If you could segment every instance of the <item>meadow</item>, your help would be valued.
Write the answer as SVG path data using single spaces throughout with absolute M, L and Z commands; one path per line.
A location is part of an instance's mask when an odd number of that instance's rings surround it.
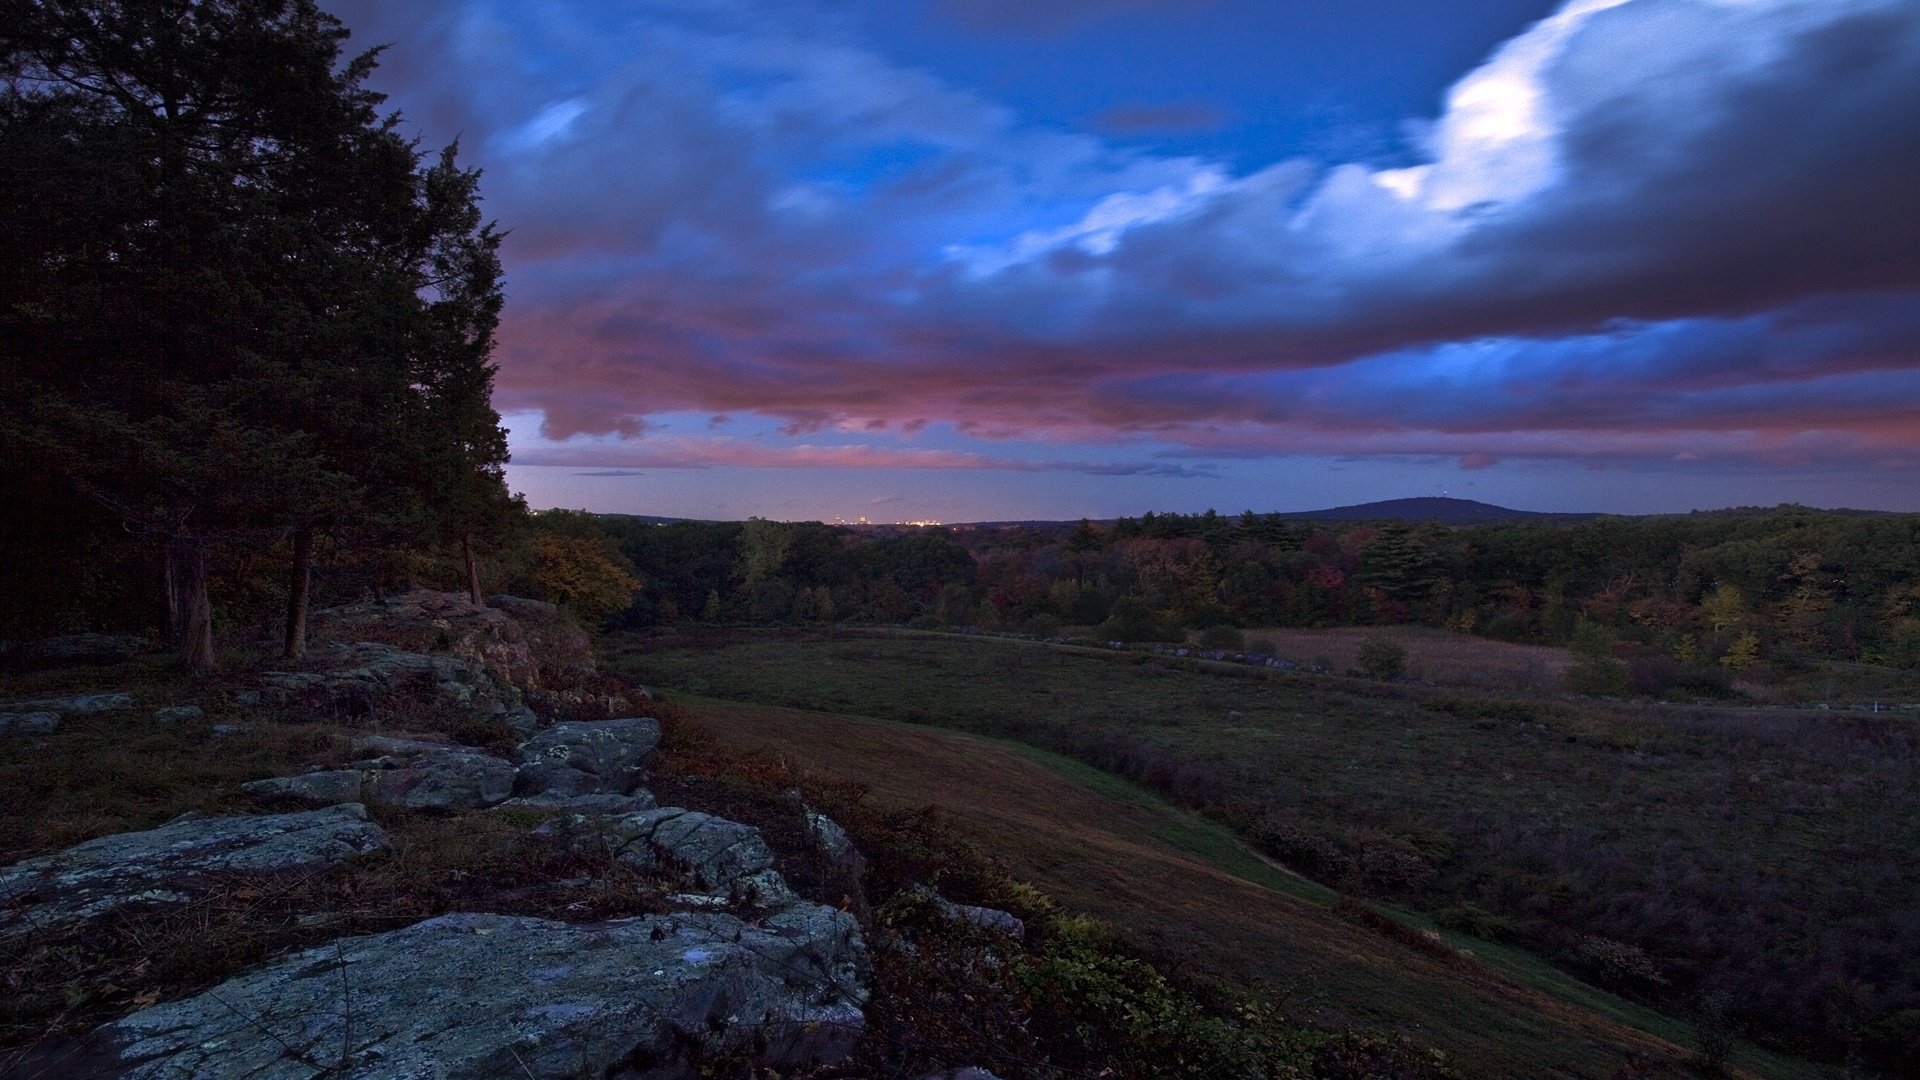
M 1899 715 L 1637 705 L 1322 677 L 998 639 L 888 633 L 712 631 L 611 639 L 613 666 L 652 685 L 716 698 L 942 726 L 1039 746 L 1137 782 L 1226 825 L 1284 865 L 1346 892 L 1426 912 L 1441 926 L 1527 946 L 1585 981 L 1682 1015 L 1709 1012 L 1783 1050 L 1892 1067 L 1910 1061 L 1920 976 L 1920 871 L 1909 856 L 1920 836 L 1914 721 Z

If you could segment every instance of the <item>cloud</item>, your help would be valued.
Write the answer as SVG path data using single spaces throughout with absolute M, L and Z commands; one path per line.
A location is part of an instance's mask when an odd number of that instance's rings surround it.
M 1539 455 L 1750 455 L 1752 459 L 1906 460 L 1920 450 L 1920 386 L 1920 16 L 1909 0 L 1576 0 L 1500 47 L 1454 85 L 1407 165 L 1289 159 L 1249 169 L 1205 158 L 1160 155 L 1025 121 L 1014 106 L 904 63 L 816 5 L 765 0 L 642 0 L 617 14 L 588 3 L 352 3 L 337 6 L 364 41 L 395 40 L 380 77 L 433 144 L 458 134 L 482 166 L 489 210 L 512 229 L 498 387 L 503 408 L 540 410 L 546 444 L 629 438 L 642 465 L 800 461 L 835 467 L 1014 468 L 993 454 L 877 445 L 943 421 L 978 440 L 1169 447 L 1183 453 L 1422 452 L 1472 460 Z M 1044 33 L 1170 6 L 1143 0 L 1040 5 L 947 0 L 946 12 L 975 26 Z M 669 410 L 778 420 L 794 442 L 778 453 L 726 442 L 661 443 L 646 418 Z M 1123 134 L 1184 119 L 1168 104 L 1110 111 L 1106 130 Z M 868 452 L 817 442 L 828 432 L 876 437 Z M 518 461 L 558 453 L 520 442 Z
M 629 469 L 703 469 L 708 468 L 972 470 L 1027 472 L 1070 472 L 1102 476 L 1150 476 L 1173 477 L 1211 476 L 1215 470 L 1204 464 L 1153 462 L 1089 462 L 999 457 L 941 449 L 881 447 L 867 445 L 773 444 L 724 437 L 658 436 L 635 440 L 592 443 L 555 443 L 515 451 L 513 464 L 527 466 L 608 467 L 604 470 L 576 475 L 630 475 Z

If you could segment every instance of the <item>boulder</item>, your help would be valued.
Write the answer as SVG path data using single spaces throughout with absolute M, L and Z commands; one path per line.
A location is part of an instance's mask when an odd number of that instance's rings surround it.
M 264 803 L 295 803 L 317 806 L 369 802 L 368 783 L 358 769 L 341 769 L 310 772 L 296 776 L 265 779 L 241 784 L 241 792 Z
M 505 801 L 513 792 L 516 771 L 511 763 L 482 751 L 449 745 L 375 736 L 354 741 L 356 749 L 387 751 L 379 757 L 358 762 L 347 768 L 249 782 L 241 786 L 241 792 L 264 801 L 288 801 L 316 805 L 362 802 L 419 810 L 440 811 L 486 808 Z
M 131 694 L 108 692 L 26 700 L 0 704 L 0 711 L 17 712 L 30 712 L 47 711 L 63 714 L 85 715 L 131 708 L 134 702 Z
M 808 840 L 817 853 L 821 856 L 836 875 L 856 885 L 863 880 L 866 868 L 865 860 L 844 828 L 828 816 L 802 804 L 802 812 L 806 823 Z
M 755 926 L 720 912 L 659 915 L 581 926 L 527 917 L 455 913 L 382 934 L 352 938 L 297 954 L 197 996 L 144 1009 L 97 1031 L 85 1046 L 29 1061 L 46 1075 L 123 1080 L 228 1076 L 278 1080 L 333 1075 L 375 1080 L 449 1077 L 548 1080 L 586 1076 L 689 1078 L 701 1075 L 698 1063 L 737 1054 L 782 1073 L 843 1062 L 862 1034 L 868 989 L 865 951 L 852 917 L 829 908 L 804 904 Z
M 359 642 L 332 647 L 325 656 L 321 671 L 271 672 L 260 675 L 260 689 L 235 695 L 240 705 L 307 702 L 350 715 L 372 714 L 381 702 L 401 692 L 415 693 L 436 704 L 484 716 L 508 716 L 523 705 L 518 690 L 475 663 L 449 654 L 415 653 L 377 642 Z
M 300 813 L 207 817 L 191 813 L 152 830 L 106 836 L 0 870 L 0 942 L 40 930 L 92 921 L 114 913 L 182 906 L 221 887 L 221 881 L 235 876 L 274 876 L 315 872 L 388 847 L 387 838 L 361 805 L 349 804 Z
M 657 804 L 652 794 L 643 788 L 630 794 L 622 795 L 607 793 L 568 796 L 550 792 L 510 799 L 500 804 L 498 808 L 520 808 L 563 811 L 578 814 L 595 814 L 609 816 L 619 816 L 655 808 Z
M 534 831 L 534 837 L 561 841 L 575 848 L 609 852 L 618 861 L 639 870 L 668 874 L 684 883 L 692 893 L 746 899 L 766 907 L 782 907 L 795 899 L 789 887 L 773 867 L 775 860 L 758 829 L 735 821 L 679 807 L 666 807 L 610 818 L 573 817 L 554 820 Z
M 563 795 L 607 793 L 624 794 L 634 790 L 645 778 L 644 768 L 661 742 L 661 729 L 658 721 L 649 717 L 559 723 L 521 744 L 515 754 L 520 764 L 517 788 L 521 794 L 553 793 Z
M 485 607 L 476 607 L 465 593 L 413 590 L 397 596 L 314 612 L 316 632 L 332 639 L 380 642 L 416 653 L 447 653 L 483 667 L 497 679 L 526 689 L 567 690 L 582 686 L 594 670 L 589 638 L 553 605 L 509 596 L 491 597 Z
M 144 636 L 84 633 L 48 638 L 25 643 L 13 650 L 12 658 L 17 664 L 27 667 L 48 667 L 78 665 L 111 665 L 125 662 L 152 649 L 154 644 Z
M 0 735 L 9 734 L 23 735 L 52 733 L 60 726 L 61 718 L 58 713 L 50 711 L 30 711 L 32 712 L 0 713 Z
M 970 924 L 978 928 L 1019 938 L 1024 937 L 1024 922 L 1009 912 L 988 907 L 960 904 L 939 895 L 923 886 L 915 890 L 929 898 L 936 910 L 949 919 Z

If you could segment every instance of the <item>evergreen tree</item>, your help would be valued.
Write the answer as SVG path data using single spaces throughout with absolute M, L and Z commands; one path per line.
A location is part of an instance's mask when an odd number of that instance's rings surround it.
M 213 663 L 208 559 L 218 545 L 293 536 L 287 650 L 300 652 L 314 531 L 366 522 L 380 506 L 393 526 L 473 533 L 514 510 L 501 481 L 505 442 L 489 403 L 491 331 L 499 313 L 497 233 L 479 223 L 475 175 L 456 168 L 449 153 L 430 169 L 363 85 L 375 54 L 341 62 L 346 30 L 308 0 L 135 0 L 55 3 L 9 0 L 0 5 L 0 206 L 11 224 L 0 252 L 0 285 L 13 301 L 0 315 L 0 452 L 13 467 L 43 469 L 163 548 L 169 617 L 184 658 L 197 668 Z

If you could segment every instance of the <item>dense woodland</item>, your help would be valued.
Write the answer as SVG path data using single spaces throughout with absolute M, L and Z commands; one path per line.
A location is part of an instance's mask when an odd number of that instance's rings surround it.
M 524 511 L 504 488 L 505 437 L 491 403 L 493 334 L 502 302 L 497 230 L 480 213 L 476 173 L 407 139 L 364 84 L 377 53 L 344 57 L 345 29 L 308 0 L 223 0 L 191 4 L 140 2 L 5 5 L 0 31 L 0 291 L 0 493 L 10 511 L 0 522 L 0 570 L 9 604 L 0 636 L 86 628 L 166 629 L 196 669 L 214 664 L 214 626 L 237 619 L 279 623 L 287 656 L 300 656 L 313 566 L 377 584 L 425 558 L 498 546 Z
M 1741 672 L 1824 660 L 1920 667 L 1920 517 L 1820 511 L 1790 507 L 1686 515 L 1452 527 L 1398 522 L 1299 522 L 1276 515 L 1153 514 L 1106 523 L 877 530 L 775 522 L 655 524 L 642 519 L 563 512 L 538 515 L 537 529 L 586 543 L 597 538 L 608 562 L 643 582 L 629 607 L 599 609 L 616 625 L 634 627 L 690 621 L 761 624 L 855 621 L 980 628 L 1051 636 L 1071 630 L 1103 640 L 1181 640 L 1190 629 L 1236 644 L 1245 628 L 1419 624 L 1521 642 L 1569 644 L 1592 659 L 1576 676 L 1592 692 L 1723 693 Z

